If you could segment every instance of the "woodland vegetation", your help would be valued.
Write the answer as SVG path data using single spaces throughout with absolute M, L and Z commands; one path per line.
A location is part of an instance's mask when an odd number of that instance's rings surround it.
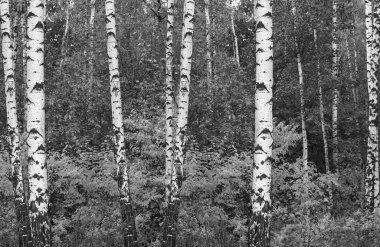
M 0 95 L 0 247 L 25 246 L 29 247 L 124 246 L 166 247 L 205 246 L 221 247 L 318 246 L 380 247 L 380 222 L 378 122 L 378 90 L 380 43 L 380 2 L 375 0 L 60 0 L 0 0 L 2 56 L 1 68 L 5 90 Z

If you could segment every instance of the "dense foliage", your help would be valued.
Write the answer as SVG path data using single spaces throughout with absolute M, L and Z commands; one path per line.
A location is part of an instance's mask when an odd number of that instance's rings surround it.
M 380 246 L 380 212 L 369 213 L 362 210 L 364 187 L 363 172 L 366 138 L 366 107 L 364 21 L 362 1 L 339 1 L 339 33 L 342 52 L 339 86 L 340 90 L 339 117 L 339 161 L 332 174 L 325 174 L 323 149 L 317 99 L 316 55 L 311 29 L 320 19 L 320 54 L 323 67 L 322 77 L 328 136 L 330 137 L 332 90 L 331 65 L 331 1 L 299 1 L 301 25 L 296 34 L 292 29 L 290 6 L 286 0 L 273 0 L 274 22 L 275 65 L 274 110 L 275 122 L 272 200 L 273 204 L 272 227 L 272 246 Z M 46 37 L 46 112 L 50 202 L 54 246 L 122 246 L 122 241 L 117 184 L 114 179 L 115 169 L 112 152 L 111 109 L 109 90 L 104 13 L 104 1 L 97 1 L 95 24 L 95 60 L 94 81 L 89 84 L 89 1 L 75 0 L 70 12 L 70 26 L 66 43 L 62 41 L 65 29 L 67 1 L 51 0 L 47 2 Z M 206 80 L 204 1 L 196 1 L 193 65 L 190 95 L 188 150 L 184 181 L 181 191 L 182 199 L 179 216 L 179 246 L 245 246 L 248 240 L 247 230 L 249 225 L 251 176 L 254 121 L 254 26 L 252 18 L 253 8 L 250 0 L 242 0 L 235 17 L 241 67 L 237 67 L 234 58 L 229 13 L 224 2 L 213 0 L 211 6 L 213 42 L 213 84 L 208 86 Z M 164 172 L 165 160 L 164 145 L 164 90 L 166 15 L 162 1 L 121 0 L 116 2 L 121 81 L 128 161 L 130 165 L 133 199 L 140 242 L 145 246 L 160 246 L 164 209 Z M 13 194 L 11 184 L 7 178 L 9 171 L 8 153 L 3 152 L 0 161 L 0 246 L 17 246 L 16 222 L 12 198 Z M 300 130 L 300 98 L 294 47 L 295 36 L 300 40 L 304 67 L 307 129 L 309 142 L 310 167 L 306 182 L 301 162 L 302 150 Z M 179 59 L 182 10 L 182 1 L 176 1 L 175 9 L 174 64 L 174 80 L 179 82 Z M 20 127 L 24 126 L 25 86 L 22 81 L 22 52 L 18 52 L 16 72 Z M 357 49 L 359 74 L 353 82 L 348 79 L 347 55 L 344 51 L 344 34 L 350 35 L 350 53 Z M 4 94 L 0 94 L 0 150 L 6 150 L 6 117 Z M 359 109 L 355 108 L 351 91 L 353 83 L 359 90 Z M 356 37 L 350 31 L 353 24 L 356 29 Z M 62 56 L 62 43 L 68 51 Z M 22 140 L 22 149 L 24 154 L 27 146 Z M 26 170 L 25 154 L 22 160 Z M 357 46 L 351 44 L 355 37 Z M 329 195 L 329 185 L 334 193 Z

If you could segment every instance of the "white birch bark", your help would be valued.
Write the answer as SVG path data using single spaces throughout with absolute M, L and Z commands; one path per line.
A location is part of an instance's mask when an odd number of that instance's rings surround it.
M 379 198 L 379 165 L 378 134 L 378 80 L 379 64 L 380 42 L 380 1 L 373 1 L 373 25 L 372 48 L 372 58 L 371 62 L 372 78 L 372 84 L 371 91 L 374 91 L 376 99 L 372 99 L 369 103 L 370 110 L 369 112 L 375 115 L 371 116 L 376 120 L 372 124 L 375 124 L 375 132 L 372 132 L 372 128 L 370 134 L 371 135 L 376 135 L 375 142 L 369 144 L 371 151 L 369 154 L 373 163 L 374 183 L 373 181 L 374 204 L 374 208 L 378 208 L 380 203 Z M 370 122 L 370 126 L 372 123 Z
M 210 0 L 205 0 L 205 17 L 206 21 L 205 25 L 206 31 L 206 53 L 207 73 L 207 85 L 210 89 L 210 86 L 212 82 L 212 63 L 211 44 L 211 31 L 210 12 Z
M 238 41 L 235 29 L 234 16 L 235 11 L 234 6 L 231 6 L 230 14 L 231 20 L 231 29 L 233 37 L 233 42 L 234 56 L 237 66 L 240 67 L 240 58 L 238 45 Z
M 300 90 L 300 97 L 301 119 L 301 128 L 302 134 L 303 154 L 302 158 L 303 162 L 303 167 L 307 172 L 308 168 L 308 146 L 307 135 L 306 124 L 305 109 L 304 88 L 304 81 L 302 65 L 302 60 L 298 42 L 298 40 L 296 37 L 295 41 L 296 57 L 297 63 L 298 75 Z M 294 0 L 292 2 L 292 9 L 294 24 L 294 28 L 295 34 L 297 31 L 297 19 L 296 6 Z
M 105 3 L 107 40 L 107 47 L 109 74 L 111 98 L 112 118 L 114 149 L 115 162 L 117 167 L 117 179 L 120 197 L 121 212 L 124 225 L 124 236 L 125 246 L 131 247 L 137 245 L 137 236 L 136 231 L 129 184 L 129 171 L 127 163 L 127 159 L 125 149 L 125 142 L 123 122 L 121 93 L 119 69 L 119 61 L 116 36 L 116 29 L 115 6 L 114 0 L 106 0 Z
M 168 228 L 170 217 L 174 210 L 171 195 L 173 191 L 178 191 L 177 176 L 177 171 L 174 165 L 174 156 L 173 158 L 174 150 L 174 114 L 173 109 L 175 101 L 174 96 L 173 85 L 174 87 L 173 78 L 173 43 L 174 21 L 174 0 L 167 0 L 167 26 L 166 49 L 166 79 L 165 77 L 166 89 L 165 91 L 166 97 L 166 155 L 165 172 L 166 198 L 167 206 L 166 213 L 164 221 L 164 238 L 163 240 L 164 244 L 168 244 L 167 236 L 170 230 L 172 230 Z
M 250 246 L 270 247 L 270 226 L 271 204 L 270 192 L 271 176 L 272 147 L 273 141 L 272 135 L 273 131 L 273 115 L 272 111 L 273 89 L 273 64 L 272 9 L 272 1 L 268 0 L 255 0 L 255 6 L 256 40 L 256 83 L 255 106 L 255 147 L 253 171 L 253 179 L 251 201 L 252 199 L 252 216 L 250 230 L 250 235 L 252 239 Z
M 365 207 L 371 210 L 374 208 L 374 180 L 375 166 L 378 162 L 378 137 L 377 120 L 378 116 L 377 109 L 377 103 L 378 99 L 377 86 L 374 82 L 374 72 L 373 61 L 372 63 L 373 55 L 373 27 L 372 0 L 366 0 L 365 3 L 366 32 L 366 47 L 367 69 L 367 79 L 369 99 L 368 109 L 369 125 L 369 131 L 367 151 L 367 157 L 365 189 Z
M 317 74 L 319 101 L 319 109 L 321 125 L 323 141 L 324 145 L 324 156 L 325 162 L 326 174 L 330 172 L 329 160 L 328 155 L 328 145 L 326 131 L 324 116 L 324 115 L 323 92 L 322 87 L 321 75 L 320 60 L 318 45 L 318 38 L 317 31 L 318 30 L 314 29 L 314 44 L 317 57 Z
M 94 47 L 95 27 L 95 20 L 96 4 L 96 0 L 91 0 L 90 5 L 91 9 L 90 10 L 90 18 L 89 23 L 90 29 L 90 33 L 89 50 L 90 48 L 89 67 L 88 78 L 90 86 L 91 88 L 93 84 L 94 71 L 94 67 L 95 55 Z
M 337 87 L 338 76 L 339 70 L 339 55 L 338 46 L 337 27 L 338 23 L 337 22 L 337 4 L 336 0 L 333 0 L 333 17 L 332 19 L 333 23 L 332 38 L 332 48 L 333 58 L 332 71 L 332 75 L 334 86 L 333 92 L 332 115 L 332 130 L 333 136 L 332 134 L 333 144 L 333 165 L 337 167 L 338 155 L 338 111 L 339 95 L 339 91 Z
M 19 246 L 27 246 L 29 239 L 29 226 L 25 191 L 24 190 L 22 167 L 20 160 L 20 139 L 17 115 L 16 88 L 15 77 L 14 70 L 15 72 L 16 46 L 16 40 L 12 38 L 11 31 L 10 4 L 9 0 L 1 0 L 0 5 L 1 27 L 3 64 L 6 100 L 7 124 L 9 148 L 9 153 L 11 169 L 10 177 L 13 187 L 14 194 L 15 210 L 17 218 L 17 227 L 19 239 Z M 14 30 L 15 37 L 18 31 Z M 16 19 L 20 17 L 18 12 Z
M 65 28 L 64 33 L 62 37 L 61 48 L 61 54 L 60 69 L 62 69 L 65 61 L 66 53 L 66 42 L 69 29 L 70 25 L 70 11 L 73 7 L 74 5 L 73 0 L 70 0 L 66 7 L 65 14 Z
M 178 104 L 178 115 L 176 131 L 175 156 L 174 161 L 175 166 L 179 168 L 179 173 L 177 177 L 177 181 L 174 181 L 175 177 L 172 177 L 172 184 L 178 183 L 176 187 L 172 185 L 171 197 L 170 195 L 168 210 L 171 210 L 170 215 L 168 216 L 166 229 L 164 231 L 164 246 L 175 246 L 176 236 L 176 229 L 175 225 L 178 212 L 178 206 L 180 201 L 178 188 L 182 187 L 181 186 L 183 175 L 183 168 L 185 161 L 186 150 L 185 150 L 188 119 L 189 96 L 190 82 L 191 68 L 193 48 L 193 36 L 194 20 L 195 0 L 185 0 L 184 5 L 183 17 L 181 55 L 180 78 L 180 82 Z
M 29 165 L 28 169 L 29 185 L 29 212 L 33 242 L 33 246 L 51 246 L 51 241 L 50 227 L 48 215 L 48 204 L 49 200 L 48 193 L 48 183 L 46 158 L 45 135 L 45 112 L 44 73 L 44 20 L 45 6 L 43 0 L 30 0 L 28 5 L 27 24 L 27 57 L 26 61 L 27 69 L 27 133 L 28 157 Z

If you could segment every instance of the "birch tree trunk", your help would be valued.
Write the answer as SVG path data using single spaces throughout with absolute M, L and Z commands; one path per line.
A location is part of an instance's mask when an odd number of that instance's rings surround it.
M 332 113 L 332 131 L 333 137 L 332 135 L 333 143 L 333 164 L 336 168 L 338 157 L 338 131 L 337 127 L 338 119 L 338 111 L 339 95 L 339 91 L 337 87 L 339 68 L 339 53 L 338 49 L 337 24 L 338 26 L 337 19 L 337 4 L 336 0 L 333 0 L 333 19 L 332 42 L 332 50 L 333 56 L 332 71 L 332 75 L 334 86 L 333 92 Z
M 372 61 L 373 57 L 373 23 L 372 4 L 372 0 L 366 0 L 365 3 L 366 32 L 366 54 L 367 62 L 367 79 L 369 99 L 368 109 L 369 115 L 369 131 L 367 151 L 366 179 L 365 184 L 365 208 L 372 210 L 374 207 L 374 180 L 375 166 L 378 161 L 378 137 L 377 120 L 378 116 L 377 109 L 377 86 L 374 82 L 374 73 L 375 73 Z
M 91 0 L 90 4 L 91 6 L 90 18 L 89 22 L 90 30 L 90 39 L 89 46 L 90 51 L 89 66 L 88 78 L 90 87 L 92 87 L 93 83 L 94 67 L 95 56 L 94 47 L 95 26 L 95 20 L 96 4 L 96 0 Z
M 317 75 L 319 99 L 319 109 L 321 125 L 323 141 L 324 145 L 324 153 L 325 163 L 326 173 L 330 172 L 329 160 L 328 155 L 328 147 L 326 131 L 325 125 L 324 114 L 323 94 L 321 78 L 320 59 L 318 45 L 318 38 L 317 31 L 318 30 L 314 29 L 314 43 L 317 59 Z
M 109 71 L 110 89 L 111 95 L 112 117 L 112 122 L 114 137 L 113 136 L 114 146 L 114 155 L 117 168 L 117 179 L 120 197 L 120 202 L 122 218 L 124 225 L 124 245 L 127 247 L 133 247 L 137 246 L 137 236 L 134 215 L 132 206 L 129 182 L 129 171 L 125 149 L 125 142 L 123 122 L 121 94 L 119 70 L 119 62 L 116 35 L 116 28 L 115 7 L 114 0 L 105 0 L 106 21 L 107 43 L 107 48 Z
M 252 238 L 250 242 L 250 247 L 270 247 L 270 226 L 271 204 L 270 192 L 271 176 L 272 147 L 273 141 L 272 135 L 273 131 L 273 115 L 272 111 L 273 87 L 273 48 L 272 25 L 272 0 L 255 0 L 255 7 L 256 39 L 256 84 L 255 107 L 255 147 L 253 171 L 253 181 L 251 198 L 252 202 L 252 216 L 250 229 Z
M 193 48 L 193 36 L 194 20 L 195 0 L 185 0 L 184 4 L 182 36 L 181 55 L 180 78 L 180 83 L 178 105 L 178 115 L 176 131 L 176 136 L 174 166 L 179 167 L 179 173 L 176 177 L 176 172 L 173 168 L 171 185 L 172 183 L 168 208 L 166 228 L 164 231 L 163 242 L 165 247 L 172 247 L 176 246 L 176 224 L 178 211 L 178 207 L 180 202 L 179 189 L 181 187 L 183 175 L 183 168 L 185 161 L 186 150 L 185 150 L 188 119 L 189 96 L 190 82 L 191 68 Z
M 64 34 L 63 35 L 61 45 L 61 53 L 60 70 L 63 67 L 66 55 L 67 48 L 66 45 L 67 35 L 69 30 L 70 20 L 70 11 L 73 6 L 73 2 L 74 1 L 70 0 L 67 4 L 65 13 L 66 17 Z
M 25 191 L 24 190 L 22 167 L 20 160 L 20 139 L 18 122 L 17 117 L 16 87 L 15 82 L 15 61 L 16 57 L 15 44 L 15 40 L 12 40 L 11 33 L 10 5 L 9 0 L 2 0 L 0 3 L 1 28 L 4 77 L 6 98 L 7 120 L 7 124 L 9 148 L 9 153 L 11 169 L 10 177 L 9 178 L 12 183 L 14 192 L 15 211 L 17 218 L 17 226 L 19 241 L 19 246 L 30 246 L 29 225 Z M 20 13 L 16 13 L 17 16 Z
M 205 25 L 206 31 L 206 53 L 207 73 L 207 85 L 209 89 L 212 82 L 212 63 L 211 44 L 211 34 L 210 9 L 210 0 L 205 0 L 205 17 L 206 21 Z
M 370 69 L 368 85 L 369 99 L 369 134 L 367 154 L 367 168 L 371 167 L 373 170 L 373 186 L 372 191 L 373 189 L 373 207 L 375 208 L 379 207 L 379 164 L 378 137 L 378 71 L 379 67 L 380 37 L 380 4 L 377 0 L 373 2 L 372 33 L 372 37 L 370 57 L 366 57 L 370 59 L 369 64 Z M 367 17 L 367 11 L 366 13 L 366 19 Z M 368 32 L 371 30 L 367 30 Z M 368 46 L 368 39 L 367 44 Z M 368 66 L 368 59 L 367 64 Z
M 305 110 L 304 89 L 304 82 L 303 77 L 302 60 L 298 42 L 298 40 L 296 37 L 295 41 L 296 57 L 297 62 L 298 74 L 300 90 L 300 97 L 301 119 L 302 140 L 303 146 L 303 167 L 307 172 L 308 168 L 308 143 L 307 138 L 306 123 Z M 297 16 L 295 3 L 296 2 L 292 1 L 292 9 L 294 24 L 294 28 L 295 34 L 297 31 Z
M 173 110 L 173 104 L 175 103 L 173 87 L 173 51 L 173 43 L 174 21 L 174 0 L 167 0 L 167 26 L 166 49 L 166 92 L 166 138 L 166 154 L 165 173 L 166 197 L 167 209 L 164 221 L 164 244 L 168 244 L 167 242 L 168 226 L 170 216 L 174 210 L 173 206 L 173 202 L 171 196 L 172 191 L 178 191 L 177 178 L 177 174 L 176 169 L 174 165 L 174 130 L 173 123 L 174 119 Z
M 234 16 L 235 11 L 234 6 L 231 6 L 231 13 L 230 11 L 231 19 L 231 29 L 233 37 L 233 39 L 234 57 L 238 67 L 240 67 L 240 59 L 238 45 L 238 41 L 235 29 Z
M 28 169 L 29 185 L 29 213 L 31 225 L 31 232 L 34 246 L 38 247 L 43 246 L 51 246 L 51 233 L 48 214 L 48 205 L 49 199 L 47 190 L 48 186 L 45 139 L 45 107 L 44 80 L 44 10 L 45 8 L 43 0 L 30 0 L 28 5 L 27 24 L 27 85 L 27 133 L 28 157 L 29 165 Z

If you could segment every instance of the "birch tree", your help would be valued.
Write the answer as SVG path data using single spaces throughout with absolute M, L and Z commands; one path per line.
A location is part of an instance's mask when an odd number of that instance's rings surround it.
M 212 82 L 212 73 L 213 75 L 212 68 L 212 63 L 211 44 L 211 31 L 210 12 L 210 0 L 205 0 L 205 17 L 206 21 L 205 25 L 206 31 L 206 53 L 207 73 L 207 83 L 209 88 Z
M 92 86 L 93 82 L 94 69 L 95 53 L 94 48 L 95 28 L 95 22 L 96 4 L 96 0 L 91 0 L 90 5 L 90 18 L 89 22 L 90 30 L 90 37 L 89 46 L 90 51 L 89 66 L 88 78 L 90 86 Z
M 308 144 L 307 137 L 306 124 L 305 109 L 304 88 L 304 82 L 301 53 L 299 46 L 299 41 L 296 37 L 295 42 L 296 57 L 297 63 L 298 75 L 300 91 L 300 97 L 301 119 L 302 140 L 303 146 L 303 154 L 302 158 L 303 162 L 303 167 L 306 171 L 308 167 Z M 296 4 L 293 0 L 292 3 L 292 8 L 294 27 L 295 35 L 297 32 L 297 13 Z
M 240 1 L 238 0 L 230 0 L 228 4 L 228 6 L 230 9 L 230 10 L 231 30 L 233 38 L 233 46 L 234 58 L 238 67 L 240 67 L 240 57 L 239 52 L 238 39 L 236 34 L 234 18 L 235 14 L 235 9 L 237 8 Z
M 43 0 L 30 0 L 28 4 L 27 25 L 27 57 L 26 61 L 27 71 L 27 134 L 28 158 L 29 164 L 28 168 L 29 188 L 29 212 L 31 227 L 31 231 L 33 242 L 33 246 L 51 246 L 51 237 L 48 213 L 48 205 L 49 201 L 48 192 L 48 183 L 46 158 L 45 135 L 45 108 L 44 77 L 44 20 L 45 6 Z
M 124 245 L 127 247 L 132 247 L 137 246 L 137 235 L 136 233 L 134 216 L 131 199 L 129 175 L 129 171 L 125 149 L 125 142 L 123 122 L 121 94 L 119 68 L 119 62 L 116 35 L 116 29 L 115 6 L 114 0 L 105 0 L 106 21 L 107 43 L 107 48 L 109 71 L 110 89 L 111 95 L 112 117 L 112 123 L 114 138 L 113 136 L 114 146 L 114 154 L 117 171 L 116 177 L 117 179 L 120 197 L 120 202 L 122 218 L 124 225 Z
M 175 201 L 172 201 L 171 195 L 174 191 L 178 191 L 177 177 L 177 173 L 174 164 L 174 127 L 173 104 L 175 103 L 174 99 L 173 82 L 173 45 L 174 19 L 174 0 L 167 0 L 167 26 L 166 49 L 166 76 L 165 80 L 166 84 L 166 106 L 166 153 L 165 174 L 166 196 L 167 209 L 164 228 L 164 237 L 167 237 L 168 231 L 173 230 L 167 228 L 170 215 L 173 214 L 174 206 Z M 167 241 L 165 238 L 163 242 Z
M 373 33 L 372 54 L 372 58 L 373 84 L 375 86 L 375 90 L 377 94 L 376 97 L 376 104 L 378 101 L 378 92 L 379 70 L 380 36 L 380 1 L 374 1 L 373 22 Z M 373 106 L 376 113 L 376 122 L 375 120 L 377 135 L 377 145 L 375 149 L 376 153 L 374 153 L 375 157 L 374 166 L 374 208 L 378 208 L 380 206 L 379 189 L 379 168 L 378 133 L 378 107 Z
M 25 191 L 24 190 L 22 167 L 20 160 L 20 137 L 17 116 L 16 88 L 15 81 L 15 57 L 16 59 L 15 43 L 12 39 L 11 30 L 10 5 L 9 0 L 2 0 L 0 3 L 1 28 L 4 77 L 6 98 L 7 120 L 7 124 L 11 172 L 9 177 L 13 186 L 15 209 L 17 220 L 17 225 L 19 240 L 19 246 L 28 246 L 29 238 L 29 227 L 28 214 Z
M 338 25 L 337 18 L 338 14 L 337 9 L 337 4 L 336 0 L 333 0 L 333 16 L 332 21 L 333 25 L 332 36 L 332 53 L 333 57 L 332 68 L 332 76 L 334 84 L 333 94 L 332 111 L 332 123 L 333 155 L 333 165 L 336 166 L 338 158 L 338 125 L 337 127 L 338 121 L 338 111 L 339 95 L 339 91 L 337 87 L 338 76 L 339 70 L 339 65 L 338 63 L 339 59 L 338 42 L 337 29 Z
M 271 203 L 270 193 L 272 149 L 273 140 L 272 136 L 273 132 L 273 115 L 272 111 L 273 89 L 273 47 L 272 24 L 272 0 L 255 0 L 255 7 L 256 39 L 256 84 L 255 107 L 255 147 L 253 171 L 253 181 L 251 198 L 252 202 L 252 215 L 250 231 L 250 236 L 252 236 L 251 246 L 270 247 L 270 225 Z
M 322 136 L 323 138 L 324 154 L 326 173 L 329 173 L 330 169 L 328 154 L 328 146 L 326 130 L 325 122 L 324 117 L 324 113 L 323 94 L 321 76 L 321 71 L 320 60 L 318 44 L 318 34 L 316 29 L 313 30 L 314 38 L 314 42 L 315 50 L 317 58 L 317 78 L 318 86 L 319 106 L 319 111 L 321 124 Z
M 183 167 L 185 163 L 185 157 L 186 153 L 185 150 L 188 119 L 189 96 L 191 68 L 193 49 L 193 36 L 194 20 L 195 0 L 185 0 L 184 5 L 181 41 L 181 51 L 180 80 L 178 106 L 178 114 L 176 131 L 175 154 L 171 185 L 172 190 L 170 193 L 168 209 L 163 238 L 164 246 L 175 246 L 176 238 L 176 221 L 180 199 L 178 190 L 181 186 L 183 175 Z M 177 173 L 174 168 L 175 165 L 179 170 L 179 176 L 174 175 Z M 176 182 L 178 186 L 174 186 Z
M 370 0 L 365 0 L 366 35 L 367 79 L 369 99 L 368 103 L 369 131 L 367 153 L 366 180 L 366 189 L 365 193 L 366 201 L 366 206 L 369 210 L 379 206 L 379 200 L 378 196 L 379 191 L 378 174 L 379 170 L 378 165 L 379 161 L 378 154 L 378 127 L 377 123 L 378 119 L 378 90 L 376 73 L 378 69 L 379 55 L 380 21 L 379 17 L 380 9 L 379 3 L 375 1 L 374 5 Z

